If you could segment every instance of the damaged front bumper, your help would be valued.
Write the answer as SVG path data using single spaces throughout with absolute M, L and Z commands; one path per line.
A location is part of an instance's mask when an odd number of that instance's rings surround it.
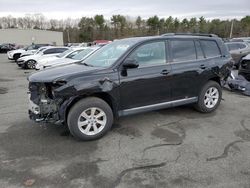
M 60 122 L 59 117 L 57 110 L 57 106 L 58 105 L 45 103 L 43 102 L 38 105 L 37 105 L 31 101 L 30 101 L 28 113 L 29 113 L 29 118 L 34 121 L 37 122 L 42 122 L 53 123 Z
M 62 99 L 57 99 L 53 98 L 52 94 L 50 94 L 50 91 L 47 85 L 40 85 L 36 84 L 30 84 L 29 88 L 30 90 L 28 97 L 29 97 L 29 111 L 28 109 L 29 117 L 30 119 L 35 121 L 36 122 L 56 123 L 60 123 L 61 121 L 59 116 L 59 112 L 60 104 L 62 103 Z

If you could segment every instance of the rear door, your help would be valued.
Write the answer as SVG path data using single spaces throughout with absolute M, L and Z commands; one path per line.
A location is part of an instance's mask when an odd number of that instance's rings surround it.
M 206 63 L 203 52 L 201 48 L 200 42 L 198 40 L 190 39 L 181 39 L 175 38 L 177 39 L 170 39 L 171 58 L 172 72 L 172 100 L 188 99 L 199 96 L 197 95 L 201 87 L 202 79 L 204 79 L 202 76 L 203 71 L 206 69 Z

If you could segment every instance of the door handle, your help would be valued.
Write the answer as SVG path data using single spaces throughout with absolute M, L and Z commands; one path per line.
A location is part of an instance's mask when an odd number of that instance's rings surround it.
M 207 67 L 204 65 L 200 65 L 201 70 L 202 69 L 206 69 Z
M 164 75 L 166 75 L 170 73 L 170 71 L 166 70 L 162 70 L 161 74 Z

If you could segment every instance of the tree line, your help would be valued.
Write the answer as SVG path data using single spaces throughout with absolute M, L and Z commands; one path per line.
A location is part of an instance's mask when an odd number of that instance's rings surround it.
M 64 34 L 64 39 L 65 43 L 72 42 L 70 43 L 89 42 L 100 39 L 112 40 L 117 39 L 136 36 L 159 35 L 166 33 L 184 33 L 188 32 L 193 33 L 212 33 L 224 38 L 229 38 L 232 25 L 233 27 L 232 37 L 250 36 L 250 16 L 246 16 L 238 21 L 238 19 L 226 20 L 215 19 L 209 20 L 202 17 L 198 18 L 182 19 L 175 18 L 171 16 L 166 18 L 159 18 L 158 16 L 154 16 L 144 19 L 139 16 L 136 18 L 120 15 L 114 15 L 109 19 L 105 19 L 103 15 L 96 15 L 93 17 L 83 17 L 80 19 L 73 19 L 69 18 L 64 20 L 46 19 L 44 15 L 40 14 L 28 14 L 23 17 L 16 18 L 11 16 L 4 17 L 0 17 L 0 29 L 10 28 L 31 29 L 43 29 L 55 31 L 62 31 Z

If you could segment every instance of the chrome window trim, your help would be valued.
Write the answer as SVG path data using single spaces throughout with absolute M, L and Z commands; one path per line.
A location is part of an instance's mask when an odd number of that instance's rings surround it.
M 207 60 L 216 58 L 220 58 L 223 56 L 219 55 L 217 56 L 212 57 L 201 59 L 190 60 L 184 61 L 179 61 L 177 62 L 171 61 L 170 64 L 176 64 L 183 63 L 194 62 Z

